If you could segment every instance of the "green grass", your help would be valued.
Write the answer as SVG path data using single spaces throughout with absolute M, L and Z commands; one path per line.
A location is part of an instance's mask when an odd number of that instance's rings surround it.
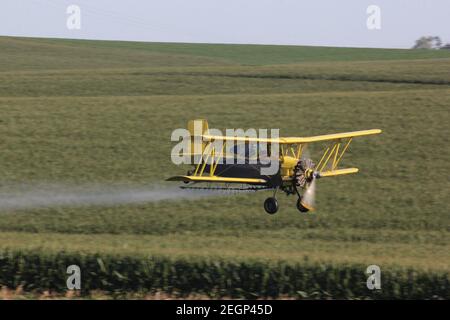
M 340 228 L 333 230 L 324 230 L 320 228 L 311 228 L 304 230 L 296 228 L 285 228 L 281 230 L 260 230 L 244 232 L 231 231 L 219 232 L 215 231 L 170 233 L 163 236 L 144 234 L 87 234 L 2 232 L 0 236 L 3 247 L 32 251 L 41 250 L 52 252 L 77 252 L 87 254 L 98 253 L 100 247 L 102 254 L 141 256 L 153 255 L 177 258 L 191 258 L 189 257 L 216 259 L 249 259 L 261 261 L 287 261 L 300 264 L 306 260 L 315 263 L 353 263 L 358 264 L 374 261 L 383 268 L 404 267 L 431 272 L 446 271 L 448 262 L 446 256 L 450 248 L 448 235 L 435 231 L 417 231 L 413 234 L 409 231 L 392 230 L 386 229 L 380 231 L 346 228 Z M 335 242 L 331 247 L 330 241 Z M 398 256 L 398 251 L 403 254 Z
M 36 70 L 117 67 L 136 67 L 140 68 L 153 66 L 172 67 L 208 65 L 259 65 L 304 63 L 320 61 L 363 61 L 386 60 L 433 59 L 450 58 L 450 53 L 446 50 L 426 50 L 343 48 L 329 47 L 289 46 L 251 45 L 192 44 L 180 43 L 156 43 L 104 41 L 45 39 L 2 37 L 0 41 L 0 47 L 2 54 L 2 60 L 0 64 L 0 70 Z
M 318 188 L 318 211 L 304 216 L 295 210 L 295 198 L 281 196 L 281 211 L 275 216 L 265 215 L 262 205 L 267 192 L 206 198 L 199 200 L 179 200 L 108 207 L 63 207 L 0 211 L 0 248 L 18 251 L 41 250 L 54 254 L 62 251 L 89 254 L 151 255 L 201 259 L 255 259 L 259 261 L 301 263 L 306 258 L 313 263 L 344 265 L 380 264 L 383 270 L 410 268 L 428 273 L 449 271 L 449 160 L 450 53 L 439 51 L 257 46 L 162 44 L 36 39 L 0 38 L 0 193 L 15 192 L 21 185 L 58 184 L 71 187 L 95 184 L 117 186 L 169 186 L 163 179 L 186 171 L 170 163 L 170 135 L 173 129 L 186 126 L 188 119 L 207 118 L 211 126 L 222 129 L 228 127 L 280 128 L 283 136 L 303 136 L 373 128 L 384 129 L 380 136 L 355 139 L 342 165 L 360 167 L 358 175 L 319 180 Z

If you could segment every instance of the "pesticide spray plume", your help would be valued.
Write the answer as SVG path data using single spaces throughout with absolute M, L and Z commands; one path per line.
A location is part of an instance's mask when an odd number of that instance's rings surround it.
M 116 186 L 94 185 L 73 186 L 50 184 L 38 184 L 34 185 L 12 185 L 7 186 L 3 185 L 0 188 L 0 210 L 5 211 L 59 207 L 105 206 L 103 207 L 132 204 L 141 204 L 169 200 L 193 200 L 205 197 L 218 196 L 222 196 L 225 194 L 219 194 L 215 192 L 206 190 L 184 190 L 177 187 L 170 187 L 153 185 L 149 186 Z

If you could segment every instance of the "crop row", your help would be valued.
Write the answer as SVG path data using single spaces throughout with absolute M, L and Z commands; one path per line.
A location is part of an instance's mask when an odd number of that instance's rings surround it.
M 354 264 L 342 264 L 310 263 L 306 261 L 301 263 L 257 261 L 251 260 L 222 260 L 192 257 L 178 258 L 159 256 L 148 257 L 95 254 L 83 254 L 67 252 L 52 253 L 52 252 L 1 250 L 0 255 L 0 285 L 12 288 L 22 287 L 25 291 L 45 291 L 63 292 L 67 290 L 67 278 L 74 274 L 67 273 L 69 265 L 77 265 L 80 269 L 81 294 L 87 294 L 94 290 L 101 290 L 116 295 L 132 292 L 143 292 L 148 293 L 161 292 L 180 297 L 192 294 L 200 294 L 215 298 L 225 297 L 240 298 L 283 297 L 306 298 L 360 299 L 417 299 L 450 298 L 450 276 L 448 272 L 427 272 L 419 270 L 381 267 L 381 289 L 368 290 L 367 281 L 366 266 Z

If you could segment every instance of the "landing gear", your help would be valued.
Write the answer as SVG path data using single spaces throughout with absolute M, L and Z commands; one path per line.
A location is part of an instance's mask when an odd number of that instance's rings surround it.
M 266 199 L 264 203 L 264 207 L 265 211 L 269 214 L 275 214 L 278 210 L 279 207 L 277 199 L 274 197 L 270 197 Z
M 300 196 L 297 201 L 297 205 L 296 203 L 297 208 L 300 212 L 305 213 L 309 211 L 309 209 L 304 206 L 301 201 L 302 200 Z

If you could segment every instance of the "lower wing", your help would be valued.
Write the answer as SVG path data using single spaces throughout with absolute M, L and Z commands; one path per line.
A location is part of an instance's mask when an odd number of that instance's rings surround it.
M 343 169 L 340 169 L 325 171 L 320 172 L 320 177 L 329 177 L 333 176 L 344 175 L 349 174 L 356 173 L 360 170 L 357 168 L 347 168 Z
M 174 176 L 169 178 L 165 181 L 172 181 L 195 182 L 212 182 L 233 183 L 256 184 L 265 184 L 268 182 L 267 181 L 263 179 L 251 178 L 235 178 L 229 177 L 209 176 Z

